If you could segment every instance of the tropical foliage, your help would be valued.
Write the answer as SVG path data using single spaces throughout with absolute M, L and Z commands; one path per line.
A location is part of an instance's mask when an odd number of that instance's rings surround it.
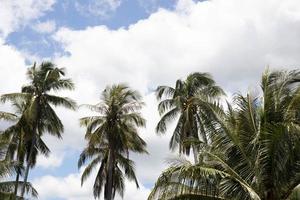
M 177 80 L 174 88 L 169 86 L 159 86 L 156 91 L 157 97 L 160 102 L 158 106 L 158 111 L 162 116 L 156 127 L 156 133 L 165 133 L 167 129 L 167 124 L 177 119 L 176 126 L 170 141 L 169 147 L 173 150 L 178 147 L 180 153 L 184 153 L 189 155 L 191 146 L 193 149 L 195 160 L 197 163 L 197 153 L 199 150 L 199 142 L 208 143 L 208 136 L 206 130 L 205 121 L 210 119 L 209 118 L 211 110 L 210 108 L 221 95 L 224 94 L 221 88 L 215 84 L 215 82 L 209 74 L 205 73 L 192 73 L 187 77 L 185 81 Z
M 24 182 L 21 193 L 21 197 L 23 197 L 26 190 L 27 181 L 30 168 L 35 167 L 37 154 L 41 153 L 47 156 L 51 152 L 42 138 L 45 132 L 61 139 L 63 130 L 63 125 L 61 121 L 54 111 L 53 106 L 62 106 L 72 110 L 76 109 L 76 103 L 72 100 L 66 97 L 56 96 L 53 92 L 65 89 L 72 90 L 74 86 L 71 80 L 63 78 L 65 71 L 63 68 L 58 68 L 53 64 L 49 62 L 45 62 L 38 66 L 35 65 L 27 70 L 27 76 L 30 82 L 28 85 L 23 86 L 20 93 L 15 93 L 5 94 L 1 96 L 1 101 L 4 102 L 11 101 L 17 109 L 20 115 L 16 123 L 7 129 L 3 134 L 10 141 L 8 147 L 7 155 L 6 157 L 11 160 L 16 159 L 20 165 L 26 164 L 24 175 Z M 15 194 L 17 194 L 18 190 L 19 177 L 23 171 L 18 167 L 15 188 Z
M 17 182 L 9 180 L 9 176 L 13 175 L 18 169 L 22 169 L 19 163 L 15 161 L 9 160 L 6 158 L 8 147 L 10 143 L 10 142 L 5 139 L 3 132 L 1 132 L 0 139 L 0 198 L 6 200 L 22 199 L 21 198 L 21 197 L 16 195 L 14 191 L 15 191 L 15 187 L 16 183 Z M 19 182 L 20 185 L 25 188 L 25 192 L 29 194 L 34 197 L 37 197 L 37 191 L 32 187 L 30 183 L 28 183 L 24 184 L 23 182 Z M 13 122 L 17 120 L 17 116 L 14 114 L 6 112 L 0 112 L 0 118 L 1 120 L 5 120 Z
M 295 198 L 297 187 L 300 183 L 300 85 L 300 71 L 279 71 L 271 72 L 267 71 L 262 77 L 261 86 L 261 95 L 257 96 L 250 94 L 243 96 L 239 94 L 235 96 L 233 104 L 228 104 L 227 109 L 223 111 L 214 109 L 214 116 L 211 120 L 208 130 L 212 136 L 211 142 L 206 145 L 199 153 L 199 163 L 193 164 L 183 158 L 173 160 L 170 167 L 162 173 L 148 199 L 182 200 L 187 199 L 237 199 L 274 200 Z
M 93 188 L 94 197 L 96 198 L 100 197 L 103 186 L 104 188 L 104 198 L 107 200 L 112 200 L 117 192 L 122 196 L 123 196 L 125 186 L 124 183 L 124 178 L 135 181 L 137 187 L 139 187 L 135 173 L 133 161 L 129 159 L 130 152 L 141 153 L 146 153 L 146 144 L 142 138 L 138 135 L 138 127 L 145 127 L 145 120 L 141 115 L 140 110 L 143 105 L 140 94 L 136 91 L 132 90 L 128 86 L 120 84 L 108 87 L 101 93 L 101 102 L 95 105 L 85 105 L 90 109 L 99 113 L 100 115 L 85 117 L 80 120 L 81 125 L 86 126 L 86 133 L 85 137 L 88 142 L 87 146 L 83 151 L 78 162 L 78 167 L 83 166 L 87 159 L 91 160 L 87 166 L 86 166 L 81 178 L 82 184 L 91 173 L 94 168 L 99 167 L 97 171 Z

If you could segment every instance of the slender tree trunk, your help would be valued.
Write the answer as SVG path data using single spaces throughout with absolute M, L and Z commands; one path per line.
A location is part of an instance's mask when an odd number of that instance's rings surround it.
M 28 158 L 26 167 L 25 171 L 24 180 L 23 184 L 24 184 L 22 188 L 21 196 L 23 199 L 25 192 L 26 186 L 28 178 L 29 171 L 30 169 L 30 165 L 32 161 L 33 152 L 36 141 L 36 134 L 35 132 L 37 131 L 34 131 L 34 135 L 32 141 L 32 143 L 30 149 Z
M 15 186 L 14 191 L 14 195 L 16 198 L 18 191 L 19 179 L 20 173 L 19 172 L 19 168 L 16 176 Z
M 37 107 L 36 109 L 37 111 L 36 115 L 33 121 L 33 125 L 32 127 L 33 133 L 33 137 L 31 143 L 31 145 L 27 162 L 27 165 L 25 171 L 23 185 L 21 194 L 21 198 L 23 198 L 25 193 L 27 181 L 28 180 L 28 176 L 30 168 L 30 166 L 32 162 L 33 151 L 36 143 L 38 132 L 38 121 L 40 118 L 40 107 L 38 105 Z M 37 99 L 38 104 L 41 102 L 39 98 L 41 97 L 39 96 L 35 97 L 39 99 L 38 101 Z
M 15 185 L 14 193 L 15 197 L 17 196 L 18 192 L 19 179 L 21 171 L 19 170 L 21 170 L 18 166 L 16 178 Z M 18 147 L 17 156 L 17 160 L 19 161 L 21 160 L 20 156 L 21 158 L 20 154 L 22 143 L 22 135 L 20 135 L 19 140 Z M 22 164 L 23 166 L 23 161 Z
M 106 187 L 107 189 L 106 194 L 107 194 L 106 198 L 107 196 L 106 200 L 112 200 L 113 198 L 113 179 L 114 171 L 115 157 L 114 152 L 111 148 L 110 154 L 109 152 L 108 168 L 108 176 L 107 187 Z

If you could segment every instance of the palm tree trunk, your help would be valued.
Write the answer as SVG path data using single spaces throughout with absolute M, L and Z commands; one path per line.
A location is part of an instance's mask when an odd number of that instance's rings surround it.
M 18 191 L 19 178 L 20 174 L 19 169 L 16 176 L 15 186 L 14 191 L 14 195 L 16 198 Z
M 21 171 L 20 173 L 20 169 L 21 170 L 18 166 L 17 172 L 15 184 L 14 194 L 16 198 L 18 191 L 19 179 Z M 18 146 L 17 157 L 17 159 L 20 163 L 20 158 L 21 160 L 20 155 L 21 148 L 22 142 L 22 138 L 20 134 Z M 23 166 L 23 161 L 22 164 Z
M 33 137 L 31 143 L 29 154 L 27 162 L 27 166 L 26 166 L 24 178 L 22 190 L 21 194 L 21 198 L 23 198 L 25 193 L 27 181 L 31 163 L 32 163 L 32 159 L 34 147 L 36 143 L 37 137 L 38 125 L 38 121 L 40 118 L 40 111 L 39 107 L 36 109 L 37 111 L 35 118 L 35 121 L 34 121 L 32 129 L 33 133 Z M 41 96 L 37 97 L 35 98 L 41 98 L 39 97 Z M 40 102 L 40 100 L 37 101 Z
M 115 156 L 113 150 L 111 150 L 109 154 L 108 169 L 108 178 L 107 185 L 106 189 L 107 187 L 106 196 L 106 200 L 112 200 L 113 198 L 113 176 L 114 170 Z
M 23 199 L 25 192 L 26 186 L 28 178 L 29 170 L 30 170 L 30 166 L 32 159 L 33 152 L 36 141 L 36 135 L 34 135 L 32 141 L 30 149 L 28 158 L 27 163 L 26 169 L 25 170 L 24 181 L 23 185 L 24 184 L 22 188 L 21 196 Z M 35 134 L 35 131 L 34 132 Z

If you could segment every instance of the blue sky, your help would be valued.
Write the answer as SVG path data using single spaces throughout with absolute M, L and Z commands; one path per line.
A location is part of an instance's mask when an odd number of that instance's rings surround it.
M 57 28 L 62 27 L 67 27 L 75 30 L 79 30 L 91 26 L 104 25 L 111 29 L 118 29 L 122 27 L 127 27 L 131 24 L 133 24 L 142 19 L 146 19 L 150 14 L 160 8 L 170 9 L 174 9 L 175 4 L 175 0 L 128 0 L 120 1 L 119 5 L 115 8 L 110 8 L 110 6 L 105 6 L 105 4 L 96 8 L 100 10 L 102 9 L 106 9 L 105 14 L 91 12 L 89 14 L 87 6 L 95 7 L 97 1 L 91 0 L 80 0 L 76 1 L 70 0 L 62 0 L 55 3 L 49 11 L 45 12 L 43 16 L 35 20 L 31 21 L 31 25 L 35 23 L 40 23 L 48 21 L 54 21 Z M 47 33 L 40 33 L 35 30 L 29 25 L 25 25 L 17 31 L 10 34 L 7 39 L 7 43 L 24 50 L 31 54 L 41 57 L 52 57 L 54 53 L 61 52 L 62 50 L 57 42 L 54 41 L 51 34 Z
M 147 119 L 147 127 L 139 132 L 148 145 L 149 155 L 131 155 L 136 164 L 136 171 L 141 187 L 138 191 L 132 182 L 126 182 L 125 200 L 146 200 L 152 186 L 162 170 L 167 167 L 166 158 L 174 155 L 168 150 L 168 143 L 175 124 L 170 124 L 165 136 L 157 136 L 154 130 L 159 118 L 156 99 L 153 90 L 159 85 L 173 85 L 178 78 L 183 78 L 190 73 L 196 71 L 211 73 L 215 79 L 226 91 L 230 100 L 232 94 L 238 91 L 242 92 L 249 91 L 255 93 L 259 92 L 259 77 L 266 67 L 290 69 L 299 68 L 300 60 L 299 54 L 300 48 L 300 0 L 212 0 L 204 1 L 182 0 L 10 0 L 0 0 L 0 94 L 18 91 L 26 81 L 25 76 L 26 68 L 36 61 L 50 60 L 56 64 L 67 69 L 67 77 L 73 78 L 77 90 L 61 94 L 72 98 L 80 104 L 98 102 L 100 93 L 109 84 L 124 82 L 143 94 L 146 105 L 142 111 L 143 116 Z M 30 171 L 30 179 L 38 191 L 41 200 L 83 200 L 92 199 L 93 174 L 81 188 L 80 181 L 81 169 L 77 169 L 77 159 L 85 144 L 83 128 L 79 127 L 78 118 L 92 114 L 82 108 L 76 112 L 55 108 L 65 126 L 63 141 L 47 136 L 45 139 L 52 152 L 49 158 L 39 157 L 36 168 Z M 10 104 L 0 105 L 0 110 L 10 110 Z M 7 124 L 0 123 L 0 129 L 6 128 Z

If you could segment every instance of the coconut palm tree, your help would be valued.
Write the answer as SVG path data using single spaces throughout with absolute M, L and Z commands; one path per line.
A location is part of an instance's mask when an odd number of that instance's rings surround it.
M 0 198 L 2 199 L 11 200 L 20 199 L 20 198 L 15 192 L 15 190 L 18 184 L 20 184 L 25 187 L 25 190 L 27 194 L 31 194 L 33 197 L 37 197 L 37 191 L 32 187 L 30 183 L 25 183 L 17 181 L 9 181 L 9 177 L 16 172 L 17 172 L 18 174 L 22 167 L 20 163 L 13 160 L 7 159 L 7 155 L 9 144 L 10 146 L 10 141 L 6 140 L 7 136 L 5 135 L 5 131 L 0 133 L 0 139 Z M 16 121 L 17 119 L 17 115 L 10 113 L 4 112 L 0 112 L 0 119 L 2 119 L 10 121 Z
M 24 139 L 27 146 L 28 152 L 26 156 L 26 161 L 27 163 L 24 176 L 24 183 L 27 183 L 29 169 L 35 165 L 36 159 L 35 159 L 39 149 L 38 146 L 43 143 L 40 139 L 46 132 L 61 139 L 61 134 L 63 131 L 63 124 L 51 106 L 62 106 L 74 110 L 76 107 L 76 103 L 72 100 L 66 97 L 57 96 L 51 93 L 61 90 L 66 89 L 70 90 L 74 88 L 74 85 L 70 79 L 64 79 L 65 71 L 63 68 L 58 68 L 50 62 L 43 62 L 40 66 L 36 67 L 36 65 L 28 69 L 27 74 L 28 78 L 30 81 L 29 85 L 23 86 L 21 93 L 16 93 L 6 94 L 1 96 L 1 101 L 5 102 L 10 100 L 15 101 L 18 99 L 22 99 L 27 102 L 26 107 L 22 115 L 21 120 L 24 131 L 26 135 Z M 22 188 L 21 196 L 24 197 L 25 187 Z M 42 149 L 46 151 L 48 149 Z
M 114 198 L 116 191 L 123 195 L 124 185 L 123 181 L 124 177 L 122 170 L 123 169 L 126 177 L 130 180 L 134 180 L 138 186 L 136 177 L 134 171 L 133 161 L 129 159 L 129 152 L 143 153 L 147 153 L 145 149 L 146 145 L 145 141 L 138 135 L 138 128 L 145 126 L 145 121 L 139 112 L 143 105 L 140 94 L 136 91 L 132 90 L 127 86 L 122 84 L 109 86 L 101 93 L 101 102 L 95 105 L 86 105 L 93 111 L 99 112 L 99 115 L 87 117 L 81 119 L 81 125 L 86 127 L 86 133 L 85 137 L 88 142 L 87 146 L 81 155 L 78 164 L 79 168 L 84 164 L 87 158 L 92 160 L 86 168 L 82 176 L 82 184 L 89 175 L 92 169 L 96 167 L 98 163 L 101 163 L 94 184 L 94 194 L 95 198 L 99 197 L 104 186 L 104 198 L 107 200 L 111 200 Z
M 22 99 L 16 99 L 12 104 L 15 112 L 13 121 L 15 123 L 2 132 L 1 138 L 5 139 L 7 142 L 7 146 L 5 156 L 5 160 L 10 160 L 12 161 L 17 160 L 19 164 L 16 168 L 16 172 L 15 189 L 14 194 L 16 197 L 18 192 L 19 186 L 19 178 L 23 171 L 24 166 L 23 166 L 25 159 L 26 153 L 27 155 L 29 151 L 30 141 L 25 142 L 26 134 L 26 128 L 29 132 L 28 126 L 24 118 L 23 114 L 25 110 L 27 103 Z M 38 135 L 38 141 L 36 147 L 40 152 L 47 156 L 50 152 L 48 148 Z M 33 155 L 36 157 L 38 154 Z M 36 158 L 33 159 L 36 160 Z
M 81 186 L 90 175 L 93 169 L 99 166 L 95 179 L 93 189 L 93 194 L 95 198 L 100 198 L 101 193 L 103 188 L 107 187 L 106 182 L 108 178 L 108 174 L 106 169 L 108 168 L 108 157 L 111 151 L 109 149 L 107 144 L 102 144 L 101 146 L 97 147 L 91 145 L 85 148 L 81 154 L 78 164 L 79 168 L 83 166 L 86 162 L 86 158 L 92 158 L 88 165 L 85 168 L 81 178 Z M 117 191 L 123 198 L 125 188 L 124 181 L 124 177 L 135 182 L 138 189 L 139 187 L 138 181 L 135 173 L 134 162 L 127 158 L 127 154 L 123 153 L 117 153 L 115 156 L 115 163 L 113 170 L 113 190 L 112 199 Z M 105 189 L 105 192 L 109 192 L 108 189 Z M 105 196 L 109 196 L 106 193 Z
M 212 143 L 207 145 L 204 151 L 200 152 L 200 157 L 204 158 L 197 164 L 193 164 L 183 159 L 177 159 L 171 163 L 171 167 L 164 171 L 157 181 L 153 191 L 149 197 L 149 200 L 158 199 L 165 200 L 176 199 L 180 200 L 187 199 L 234 199 L 275 200 L 292 199 L 295 195 L 295 191 L 299 190 L 300 178 L 300 116 L 299 112 L 300 108 L 300 71 L 279 71 L 271 72 L 267 71 L 262 77 L 261 85 L 262 91 L 262 96 L 256 97 L 250 94 L 246 96 L 236 95 L 234 105 L 228 104 L 228 108 L 226 114 L 215 112 L 216 117 L 213 120 L 214 132 Z
M 172 150 L 179 146 L 179 153 L 184 153 L 188 155 L 192 146 L 195 162 L 197 162 L 197 155 L 198 150 L 197 145 L 199 141 L 207 143 L 208 139 L 206 133 L 204 125 L 206 120 L 209 120 L 210 107 L 216 105 L 215 100 L 225 93 L 215 83 L 215 82 L 209 74 L 205 73 L 192 73 L 184 80 L 177 80 L 174 88 L 169 86 L 159 86 L 156 91 L 157 97 L 160 101 L 158 108 L 161 118 L 157 125 L 156 130 L 157 133 L 165 133 L 167 129 L 167 124 L 177 119 L 176 127 L 171 138 L 169 146 Z

